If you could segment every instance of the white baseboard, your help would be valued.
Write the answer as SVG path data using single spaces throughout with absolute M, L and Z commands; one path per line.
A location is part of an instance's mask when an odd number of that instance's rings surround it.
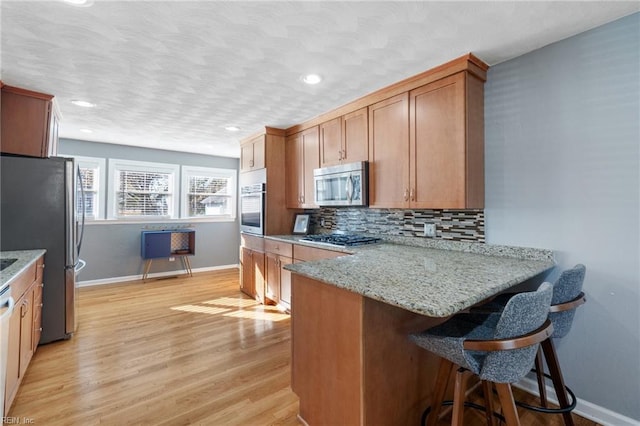
M 103 279 L 80 281 L 77 284 L 78 287 L 86 287 L 107 284 L 119 283 L 124 282 L 141 280 L 143 277 L 143 273 L 138 275 L 122 276 Z M 213 271 L 227 269 L 239 268 L 239 264 L 232 264 L 230 265 L 225 265 L 210 267 L 205 267 L 192 269 L 193 273 L 200 272 Z M 174 276 L 178 274 L 184 274 L 184 270 L 180 270 L 176 271 L 168 271 L 148 274 L 148 278 L 157 278 L 170 276 Z
M 640 426 L 640 421 L 638 421 L 587 401 L 577 398 L 577 403 L 573 413 L 585 418 L 606 426 Z M 524 379 L 513 385 L 533 395 L 539 396 L 537 381 L 525 377 Z M 556 393 L 552 386 L 546 385 L 547 399 L 554 404 L 558 404 Z

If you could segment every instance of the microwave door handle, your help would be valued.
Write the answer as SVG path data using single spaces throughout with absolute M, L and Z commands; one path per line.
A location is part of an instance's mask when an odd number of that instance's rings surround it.
M 347 200 L 350 204 L 352 200 L 353 190 L 353 180 L 351 175 L 349 175 L 347 180 L 346 189 Z

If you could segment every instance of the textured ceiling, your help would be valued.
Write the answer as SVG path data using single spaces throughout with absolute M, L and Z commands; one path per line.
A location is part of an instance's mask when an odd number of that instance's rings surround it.
M 234 157 L 239 156 L 239 140 L 267 126 L 284 128 L 300 123 L 380 88 L 470 52 L 493 65 L 640 10 L 640 2 L 332 2 L 96 1 L 89 7 L 74 7 L 60 1 L 1 1 L 1 79 L 8 84 L 55 95 L 63 115 L 60 131 L 62 137 Z M 312 71 L 325 77 L 318 86 L 307 86 L 300 81 L 301 75 Z M 98 104 L 94 109 L 83 109 L 70 103 L 77 98 Z M 223 128 L 231 124 L 242 128 L 233 134 Z M 92 134 L 83 133 L 80 129 L 92 129 Z

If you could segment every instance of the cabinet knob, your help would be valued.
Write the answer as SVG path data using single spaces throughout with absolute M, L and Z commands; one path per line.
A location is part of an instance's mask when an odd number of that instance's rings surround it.
M 415 189 L 413 188 L 411 188 L 410 193 L 410 197 L 411 201 L 415 201 Z
M 339 153 L 339 160 L 342 160 L 343 158 L 342 150 L 340 150 Z
M 407 189 L 405 189 L 404 194 L 404 200 L 407 201 L 409 200 L 409 190 Z
M 249 166 L 252 167 L 254 166 L 254 161 L 252 160 L 249 161 Z

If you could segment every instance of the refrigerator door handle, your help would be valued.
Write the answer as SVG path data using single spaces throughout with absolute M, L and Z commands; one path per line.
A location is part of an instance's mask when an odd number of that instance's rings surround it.
M 75 220 L 75 192 L 74 163 L 73 159 L 68 159 L 65 163 L 65 181 L 66 209 L 65 222 L 66 234 L 65 249 L 66 255 L 65 262 L 66 266 L 74 266 L 77 260 L 77 254 Z
M 81 220 L 80 233 L 77 244 L 77 255 L 79 258 L 83 240 L 85 224 L 85 195 L 83 179 L 81 173 L 79 165 L 78 164 L 77 169 L 78 182 L 80 187 L 81 207 Z

